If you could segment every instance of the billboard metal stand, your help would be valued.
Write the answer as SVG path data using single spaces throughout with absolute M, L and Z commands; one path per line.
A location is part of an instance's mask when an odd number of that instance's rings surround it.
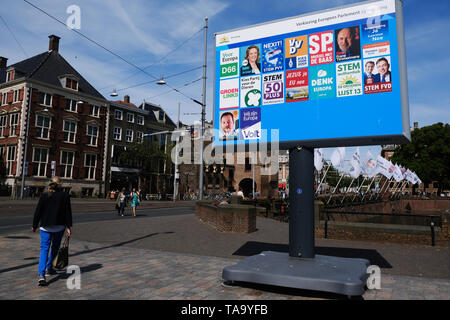
M 223 269 L 222 277 L 227 284 L 236 281 L 248 282 L 302 289 L 330 292 L 351 296 L 358 296 L 364 294 L 364 287 L 368 278 L 367 269 L 370 264 L 366 259 L 347 258 L 319 255 L 315 255 L 314 228 L 314 153 L 312 148 L 298 147 L 290 150 L 289 154 L 290 160 L 289 164 L 290 168 L 289 182 L 290 186 L 289 254 L 281 252 L 264 251 L 257 255 L 249 257 L 232 266 L 228 266 Z

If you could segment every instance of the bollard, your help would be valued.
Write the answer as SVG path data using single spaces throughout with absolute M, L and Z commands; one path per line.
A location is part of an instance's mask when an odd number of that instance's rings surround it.
M 325 222 L 324 231 L 324 235 L 325 239 L 327 238 L 328 224 L 328 216 L 326 212 L 325 212 L 324 216 Z
M 435 238 L 434 223 L 432 219 L 430 224 L 431 230 L 431 234 L 432 246 L 435 246 Z

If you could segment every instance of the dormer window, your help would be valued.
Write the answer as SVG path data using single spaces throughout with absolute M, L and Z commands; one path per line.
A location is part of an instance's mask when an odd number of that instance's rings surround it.
M 13 81 L 14 79 L 15 71 L 13 70 L 9 70 L 7 73 L 6 78 L 6 82 Z
M 78 91 L 78 88 L 79 80 L 76 76 L 69 74 L 67 75 L 63 75 L 59 77 L 60 82 L 63 87 L 69 89 L 76 91 Z
M 67 88 L 78 91 L 78 81 L 68 78 L 66 78 L 66 88 Z

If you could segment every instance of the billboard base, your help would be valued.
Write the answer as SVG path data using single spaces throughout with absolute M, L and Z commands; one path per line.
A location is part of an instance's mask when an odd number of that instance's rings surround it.
M 258 254 L 244 259 L 232 266 L 224 267 L 222 274 L 222 278 L 226 281 L 232 282 L 237 281 L 254 283 L 300 289 L 329 292 L 350 296 L 361 296 L 364 292 L 366 283 L 368 276 L 367 269 L 370 264 L 368 260 L 364 259 L 335 257 L 331 256 L 315 255 L 315 258 L 311 259 L 291 257 L 285 253 L 270 251 L 265 251 Z

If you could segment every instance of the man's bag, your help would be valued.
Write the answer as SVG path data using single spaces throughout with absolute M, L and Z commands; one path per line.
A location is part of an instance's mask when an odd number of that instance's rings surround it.
M 57 254 L 52 263 L 53 267 L 56 269 L 63 269 L 68 266 L 69 254 L 69 238 L 70 238 L 67 234 L 63 244 L 60 248 Z

